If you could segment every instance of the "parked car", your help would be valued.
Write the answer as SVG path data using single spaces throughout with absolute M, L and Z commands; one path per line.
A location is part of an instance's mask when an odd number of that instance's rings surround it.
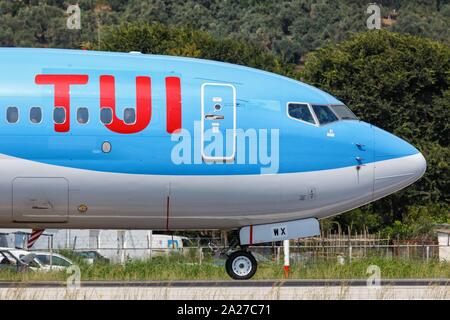
M 17 266 L 21 267 L 26 266 L 31 270 L 40 272 L 57 271 L 61 271 L 65 270 L 73 264 L 70 260 L 60 254 L 47 252 L 31 252 L 24 250 L 20 249 L 4 248 L 0 248 L 0 250 L 3 254 L 3 258 L 1 262 L 5 265 L 11 264 Z M 6 253 L 10 253 L 9 257 Z M 5 258 L 9 261 L 4 260 Z
M 105 263 L 110 263 L 110 259 L 107 258 L 102 255 L 96 251 L 92 250 L 93 251 L 83 251 L 75 252 L 74 254 L 80 257 L 84 260 L 89 264 L 98 263 L 96 262 Z
M 63 271 L 74 264 L 67 258 L 59 254 L 52 253 L 48 252 L 35 252 L 36 256 L 35 261 L 37 261 L 39 265 L 39 271 L 50 271 L 54 270 Z

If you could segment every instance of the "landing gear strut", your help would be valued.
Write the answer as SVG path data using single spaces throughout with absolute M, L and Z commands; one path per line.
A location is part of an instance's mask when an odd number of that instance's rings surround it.
M 253 255 L 249 251 L 242 250 L 231 253 L 226 260 L 226 270 L 228 274 L 232 279 L 237 280 L 247 280 L 253 277 L 257 270 L 257 262 Z

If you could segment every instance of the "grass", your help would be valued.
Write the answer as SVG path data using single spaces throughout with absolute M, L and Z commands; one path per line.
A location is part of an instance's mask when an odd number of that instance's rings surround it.
M 168 281 L 181 280 L 228 280 L 229 278 L 224 269 L 223 264 L 211 259 L 205 259 L 202 264 L 198 264 L 194 258 L 177 255 L 156 257 L 151 260 L 143 261 L 131 261 L 124 264 L 104 264 L 100 263 L 89 265 L 65 252 L 81 269 L 81 280 L 112 280 L 123 281 L 164 280 Z M 450 279 L 450 264 L 431 260 L 430 262 L 415 260 L 392 258 L 369 257 L 364 259 L 355 259 L 351 262 L 343 265 L 337 264 L 335 260 L 310 263 L 299 263 L 291 265 L 290 279 L 366 279 L 371 275 L 367 273 L 368 266 L 375 265 L 380 268 L 382 279 L 432 278 L 443 278 Z M 48 273 L 30 272 L 17 273 L 9 271 L 0 271 L 0 280 L 31 281 L 65 281 L 69 275 L 64 272 L 52 272 Z M 259 264 L 254 280 L 272 279 L 284 280 L 283 265 L 270 262 Z

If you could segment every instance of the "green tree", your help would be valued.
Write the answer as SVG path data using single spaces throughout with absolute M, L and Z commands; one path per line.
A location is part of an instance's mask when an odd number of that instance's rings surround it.
M 95 43 L 98 48 L 97 39 L 102 37 L 103 27 L 119 25 L 123 23 L 159 23 L 178 27 L 187 26 L 193 29 L 207 32 L 216 37 L 247 41 L 254 43 L 278 55 L 285 61 L 292 63 L 303 62 L 307 53 L 325 45 L 339 42 L 348 38 L 352 33 L 366 30 L 367 8 L 370 1 L 330 0 L 248 0 L 234 1 L 212 0 L 154 0 L 150 1 L 132 0 L 76 0 L 82 11 L 82 29 L 77 31 L 65 29 L 65 12 L 70 2 L 63 0 L 42 0 L 22 1 L 0 0 L 0 44 L 11 46 L 40 46 L 74 48 L 79 48 L 82 42 Z M 448 1 L 436 0 L 380 0 L 383 18 L 387 18 L 392 15 L 392 23 L 383 25 L 388 30 L 433 38 L 450 45 L 450 5 Z
M 143 53 L 159 54 L 181 56 L 208 59 L 227 62 L 249 66 L 275 72 L 286 74 L 292 73 L 293 69 L 291 65 L 284 64 L 281 59 L 272 54 L 265 49 L 239 40 L 215 38 L 207 33 L 187 28 L 168 27 L 162 24 L 134 23 L 132 24 L 124 24 L 117 27 L 110 27 L 104 32 L 100 46 L 102 50 L 126 52 L 133 51 L 139 51 Z

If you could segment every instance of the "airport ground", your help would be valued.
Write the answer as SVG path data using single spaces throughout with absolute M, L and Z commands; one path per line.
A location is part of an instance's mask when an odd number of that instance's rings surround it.
M 110 264 L 96 263 L 90 266 L 82 261 L 75 261 L 80 268 L 80 286 L 77 286 L 77 279 L 74 273 L 60 272 L 0 272 L 0 300 L 35 299 L 129 299 L 197 300 L 218 299 L 244 300 L 261 299 L 389 299 L 450 299 L 450 264 L 433 259 L 429 261 L 409 259 L 370 257 L 339 263 L 335 260 L 328 260 L 305 263 L 295 263 L 291 264 L 289 278 L 286 280 L 282 264 L 270 262 L 260 263 L 255 280 L 242 282 L 230 281 L 224 269 L 223 260 L 206 259 L 199 263 L 194 258 L 178 255 L 156 257 L 147 261 L 131 261 L 124 264 Z
M 223 260 L 208 258 L 199 263 L 195 258 L 181 255 L 158 256 L 148 261 L 131 261 L 124 264 L 95 263 L 91 266 L 80 260 L 75 260 L 80 269 L 79 278 L 74 272 L 0 272 L 0 299 L 188 299 L 230 299 L 234 300 L 255 299 L 450 299 L 450 264 L 441 262 L 436 259 L 425 260 L 394 258 L 369 257 L 347 261 L 326 260 L 320 261 L 297 263 L 291 264 L 289 276 L 286 280 L 282 264 L 271 262 L 260 263 L 254 281 L 231 282 L 224 269 Z M 78 279 L 82 285 L 77 287 Z
M 287 300 L 309 300 L 313 299 L 330 300 L 393 300 L 397 299 L 417 300 L 421 299 L 432 300 L 450 300 L 450 282 L 446 280 L 396 280 L 382 281 L 379 286 L 370 286 L 364 281 L 321 280 L 317 281 L 305 280 L 290 280 L 288 281 L 250 281 L 246 282 L 226 281 L 140 282 L 82 282 L 79 288 L 69 287 L 64 283 L 53 282 L 47 283 L 39 282 L 26 284 L 10 282 L 0 282 L 0 300 L 61 300 L 65 299 L 76 300 L 98 299 L 111 300 L 119 299 L 148 300 Z

